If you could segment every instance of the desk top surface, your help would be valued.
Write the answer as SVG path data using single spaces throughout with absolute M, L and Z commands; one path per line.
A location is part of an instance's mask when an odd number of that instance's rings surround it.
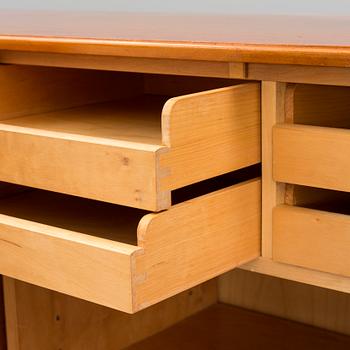
M 230 15 L 134 13 L 88 12 L 0 11 L 0 50 L 35 51 L 72 54 L 73 53 L 105 55 L 200 60 L 319 65 L 350 67 L 350 16 L 306 16 Z

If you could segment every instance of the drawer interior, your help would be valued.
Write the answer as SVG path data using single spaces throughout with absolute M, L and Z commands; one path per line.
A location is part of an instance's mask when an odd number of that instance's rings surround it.
M 326 211 L 341 214 L 350 215 L 350 192 L 337 191 L 325 189 L 306 186 L 294 185 L 286 185 L 285 192 L 285 202 L 286 204 L 300 207 L 305 208 Z
M 0 89 L 0 96 L 7 99 L 5 104 L 0 107 L 0 119 L 2 123 L 13 126 L 103 138 L 158 145 L 162 145 L 161 120 L 162 109 L 166 101 L 175 96 L 233 85 L 240 82 L 224 79 L 215 79 L 174 76 L 158 76 L 143 74 L 112 72 L 65 68 L 56 68 L 21 66 L 2 66 L 0 70 L 0 83 L 11 87 Z
M 211 178 L 256 164 L 260 162 L 260 85 L 256 82 L 245 83 L 236 80 L 147 74 L 112 72 L 79 69 L 21 66 L 0 66 L 0 97 L 3 102 L 0 107 L 0 159 L 3 165 L 0 170 L 1 181 L 103 201 L 157 212 L 171 207 L 171 191 Z
M 136 312 L 260 256 L 260 178 L 253 178 L 260 170 L 258 166 L 219 178 L 213 179 L 211 184 L 206 182 L 182 189 L 176 196 L 177 203 L 168 210 L 157 213 L 21 186 L 0 184 L 4 191 L 0 199 L 0 273 L 27 282 L 129 313 Z
M 109 101 L 85 105 L 67 109 L 37 114 L 31 114 L 20 117 L 16 117 L 2 120 L 2 123 L 15 126 L 82 135 L 94 137 L 104 138 L 159 145 L 162 145 L 161 134 L 160 114 L 164 104 L 168 98 L 164 96 L 150 95 L 142 95 L 113 101 Z
M 275 180 L 279 182 L 342 191 L 350 191 L 348 179 L 350 172 L 350 164 L 348 160 L 347 153 L 350 146 L 350 87 L 345 87 L 297 84 L 290 84 L 287 89 L 285 103 L 285 121 L 275 126 L 273 132 L 273 175 Z
M 342 128 L 350 129 L 350 87 L 338 86 L 333 86 L 306 84 L 290 84 L 287 86 L 286 97 L 285 121 L 289 123 L 327 127 Z
M 137 246 L 137 231 L 138 225 L 142 218 L 151 212 L 148 211 L 69 195 L 1 182 L 0 183 L 0 214 L 34 222 L 97 237 Z M 260 165 L 256 165 L 210 179 L 177 190 L 172 193 L 174 205 L 223 189 L 260 176 Z
M 142 217 L 148 213 L 142 210 L 76 197 L 48 191 L 33 189 L 28 189 L 11 196 L 0 199 L 0 213 L 2 214 L 21 219 L 52 226 L 97 237 L 134 245 L 137 245 L 137 226 Z

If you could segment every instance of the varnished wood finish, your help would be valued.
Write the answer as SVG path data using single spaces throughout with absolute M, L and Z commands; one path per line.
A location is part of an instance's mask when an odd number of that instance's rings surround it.
M 350 278 L 348 278 L 348 291 L 344 288 L 342 292 L 329 289 L 341 284 L 345 287 L 345 278 L 340 279 L 338 276 L 323 272 L 315 271 L 273 261 L 269 259 L 260 258 L 243 266 L 244 270 L 239 268 L 220 276 L 218 283 L 219 301 L 268 314 L 300 322 L 344 334 L 350 335 L 349 313 L 350 309 Z M 319 288 L 322 284 L 328 288 Z M 271 273 L 270 277 L 265 273 Z
M 0 200 L 0 272 L 8 276 L 130 313 L 138 311 L 214 277 L 259 256 L 260 248 L 260 179 L 251 180 L 180 203 L 163 212 L 146 214 L 139 210 L 91 201 L 87 204 L 83 199 L 51 193 L 30 191 Z
M 330 294 L 334 291 L 344 292 L 345 293 L 350 294 L 350 278 L 347 277 L 319 271 L 288 264 L 282 263 L 265 258 L 259 258 L 246 264 L 242 265 L 242 269 L 263 274 L 266 275 L 312 285 L 330 290 Z
M 274 127 L 273 138 L 273 151 L 274 155 L 273 166 L 273 176 L 275 181 L 330 189 L 350 192 L 350 187 L 348 179 L 350 172 L 350 166 L 347 152 L 350 146 L 350 132 L 344 129 L 303 125 L 294 125 L 282 124 Z
M 127 13 L 51 12 L 13 12 L 3 10 L 0 14 L 0 50 L 8 50 L 121 56 L 237 62 L 296 64 L 350 67 L 349 35 L 345 29 L 349 22 L 349 17 L 275 16 L 193 15 L 182 15 Z
M 273 256 L 274 260 L 312 269 L 350 277 L 349 267 L 350 263 L 349 256 L 350 240 L 349 236 L 350 226 L 350 216 L 323 211 L 283 205 L 275 208 L 273 214 L 274 219 L 273 230 Z
M 138 313 L 131 315 L 62 294 L 9 278 L 5 278 L 6 314 L 6 319 L 8 334 L 8 350 L 55 350 L 59 349 L 70 350 L 119 350 L 171 326 L 189 316 L 208 307 L 216 302 L 217 298 L 216 284 L 214 280 L 193 288 Z
M 222 85 L 215 79 L 211 88 L 205 90 L 211 83 L 207 80 L 199 79 L 191 84 L 184 78 L 172 82 L 179 86 L 194 87 L 184 95 L 175 88 L 170 96 L 165 96 L 162 87 L 165 82 L 152 79 L 152 94 L 145 93 L 146 83 L 152 78 L 139 75 L 111 72 L 88 70 L 49 68 L 25 66 L 0 66 L 0 97 L 5 100 L 0 107 L 0 159 L 3 166 L 0 170 L 0 180 L 13 183 L 154 211 L 170 208 L 172 190 L 260 162 L 260 86 L 257 82 L 227 86 L 227 80 L 222 80 Z M 200 88 L 201 81 L 205 85 Z
M 270 258 L 273 254 L 272 208 L 283 199 L 291 203 L 295 202 L 295 186 L 287 185 L 286 190 L 275 183 L 271 175 L 272 159 L 271 128 L 274 123 L 283 120 L 290 123 L 294 117 L 287 114 L 291 104 L 283 98 L 285 85 L 280 82 L 350 85 L 350 37 L 347 29 L 350 21 L 349 17 L 263 16 L 191 15 L 82 13 L 12 12 L 2 11 L 0 15 L 0 63 L 41 65 L 135 72 L 264 80 L 263 103 L 267 119 L 263 121 L 263 159 L 264 165 L 263 212 L 263 255 Z M 138 316 L 112 316 L 113 311 L 65 296 L 25 284 L 9 282 L 6 286 L 8 317 L 8 333 L 14 350 L 59 348 L 70 349 L 117 349 L 119 344 L 127 346 L 173 324 L 178 319 L 186 316 L 188 304 L 166 300 L 166 304 L 171 304 L 169 314 L 158 304 Z M 349 347 L 348 338 L 328 333 L 283 321 L 279 324 L 264 315 L 253 319 L 243 312 L 233 313 L 229 308 L 216 306 L 134 347 L 143 349 L 214 348 L 248 347 L 291 348 L 345 349 Z M 350 293 L 349 278 L 260 258 L 246 265 L 246 269 Z M 348 333 L 347 299 L 336 297 L 342 311 L 332 311 L 330 316 L 323 319 L 321 314 L 327 308 L 329 300 L 321 297 L 330 291 L 312 290 L 313 300 L 321 300 L 323 308 L 316 303 L 311 312 L 307 304 L 295 308 L 295 319 Z M 189 287 L 188 276 L 180 263 L 203 266 L 202 262 L 188 260 L 187 245 L 193 230 L 191 221 L 186 223 L 190 234 L 183 238 L 184 245 L 179 255 L 176 250 L 177 244 L 161 246 L 169 251 L 173 266 L 186 273 L 179 280 Z M 155 277 L 168 281 L 173 293 L 179 290 L 172 272 L 162 275 L 163 258 L 159 260 L 155 250 L 148 263 Z M 154 302 L 167 293 L 162 286 L 152 281 L 151 288 L 143 287 L 135 297 L 140 304 L 144 298 Z M 150 226 L 157 243 L 163 244 L 162 237 L 156 233 L 159 228 L 166 240 L 169 233 L 167 215 L 153 217 L 156 228 Z M 227 245 L 218 236 L 208 242 L 212 247 L 219 243 L 220 253 L 205 256 L 204 264 L 216 259 L 220 265 L 224 261 Z M 201 306 L 190 308 L 188 314 L 213 301 L 213 290 L 204 290 L 203 294 L 194 293 Z M 283 296 L 290 290 L 296 291 L 292 301 L 299 299 L 303 289 L 295 289 L 291 283 L 275 282 L 282 287 Z M 254 282 L 249 281 L 248 292 L 253 294 L 253 307 L 259 308 L 261 288 L 254 289 Z M 230 287 L 222 285 L 220 289 L 221 297 L 230 293 Z M 141 284 L 150 276 L 140 273 L 136 281 Z M 253 329 L 263 337 L 252 336 L 252 324 L 258 324 Z M 327 110 L 321 102 L 318 106 L 321 113 Z M 104 292 L 106 283 L 96 283 Z M 69 99 L 80 95 L 66 92 Z M 324 97 L 318 96 L 324 103 L 329 96 L 327 92 Z M 333 260 L 326 267 L 336 264 L 339 273 L 338 262 Z M 54 277 L 64 284 L 58 272 Z M 29 106 L 39 105 L 29 99 Z M 206 251 L 204 239 L 200 246 Z M 181 216 L 173 219 L 182 223 Z M 291 317 L 285 309 L 283 316 Z M 248 335 L 241 337 L 245 330 L 249 331 Z M 36 255 L 28 263 L 35 261 Z M 244 330 L 240 329 L 243 320 Z
M 38 52 L 12 51 L 4 50 L 0 52 L 0 62 L 10 64 L 12 64 L 75 68 L 98 69 L 103 70 L 163 74 L 182 75 L 206 77 L 231 78 L 237 78 L 242 79 L 246 78 L 247 73 L 246 64 L 242 62 L 223 62 L 179 59 L 159 58 L 155 59 L 151 58 L 96 55 L 72 54 Z
M 262 84 L 262 155 L 262 256 L 272 258 L 272 209 L 274 206 L 282 201 L 283 191 L 283 185 L 276 183 L 272 176 L 273 149 L 271 143 L 272 133 L 272 129 L 275 124 L 283 121 L 285 116 L 285 106 L 286 84 L 274 82 L 264 81 Z
M 164 331 L 126 349 L 129 350 L 156 350 L 165 349 L 174 350 L 183 349 L 224 350 L 231 349 L 240 350 L 253 349 L 290 350 L 299 349 L 306 350 L 311 349 L 326 350 L 331 349 L 338 350 L 344 350 L 350 346 L 350 337 L 270 316 L 265 315 L 239 308 L 222 304 L 216 304 Z
M 3 288 L 3 283 L 2 276 L 0 276 L 0 349 L 3 350 L 8 350 L 7 345 L 7 337 L 6 332 L 5 317 L 4 301 Z
M 260 162 L 260 85 L 256 83 L 248 83 L 220 89 L 204 91 L 196 94 L 185 95 L 169 100 L 164 106 L 162 113 L 162 144 L 169 146 L 169 152 L 160 154 L 160 170 L 169 171 L 170 175 L 160 178 L 160 189 L 164 191 L 181 187 L 254 164 Z
M 346 183 L 344 175 L 346 161 L 346 151 L 340 151 L 339 145 L 344 137 L 339 135 L 347 135 L 347 130 L 335 129 L 329 127 L 348 127 L 348 87 L 295 84 L 287 84 L 285 94 L 278 98 L 279 104 L 283 106 L 283 114 L 279 122 L 284 124 L 275 125 L 275 133 L 281 131 L 280 135 L 273 142 L 271 138 L 267 141 L 267 145 L 263 144 L 263 159 L 268 156 L 270 151 L 269 147 L 273 147 L 273 161 L 275 169 L 283 169 L 285 177 L 283 179 L 276 173 L 273 179 L 271 174 L 266 178 L 263 171 L 263 182 L 274 181 L 288 181 L 288 184 L 280 183 L 279 200 L 274 204 L 283 203 L 291 205 L 314 205 L 319 202 L 323 205 L 340 196 L 320 189 L 307 189 L 294 185 L 300 181 L 307 185 L 312 185 L 328 188 Z M 327 250 L 325 240 L 318 236 L 318 230 L 313 227 L 314 239 L 306 237 L 311 227 L 317 224 L 318 216 L 314 215 L 306 225 L 300 228 L 299 237 L 305 249 L 310 249 L 315 256 L 302 252 L 292 241 L 298 237 L 288 230 L 298 224 L 298 219 L 285 214 L 283 223 L 279 225 L 279 237 L 275 237 L 274 227 L 270 229 L 271 241 L 264 240 L 263 245 L 269 242 L 273 243 L 271 251 L 275 258 L 282 252 L 274 252 L 278 244 L 284 247 L 285 251 L 294 251 L 295 255 L 284 263 L 272 260 L 266 256 L 244 265 L 243 269 L 277 277 L 291 280 L 346 293 L 350 293 L 350 278 L 332 273 L 314 270 L 317 260 L 322 261 L 324 257 L 315 247 L 322 246 Z M 274 66 L 266 66 L 266 72 L 262 66 L 260 72 L 270 79 L 280 79 L 284 81 L 298 81 L 298 77 L 302 77 L 301 81 L 329 84 L 337 84 L 336 79 L 343 79 L 341 85 L 349 85 L 349 81 L 346 76 L 333 76 L 331 70 L 311 67 L 305 71 L 305 67 Z M 316 153 L 312 156 L 307 156 L 307 150 L 304 144 L 305 138 L 303 133 L 306 129 L 305 136 L 310 137 L 319 130 L 320 134 L 309 145 L 311 151 Z M 327 260 L 332 265 L 323 266 L 322 271 L 335 271 L 334 266 L 343 264 L 337 260 L 337 253 Z M 276 198 L 275 188 L 266 188 L 265 195 L 267 201 Z M 327 139 L 327 133 L 333 133 L 337 136 L 329 137 L 329 145 L 333 142 L 337 144 L 331 152 L 330 147 L 323 145 Z M 327 167 L 326 159 L 333 164 L 328 166 L 327 174 L 321 171 L 316 171 L 317 167 Z M 306 267 L 294 266 L 301 257 L 307 260 L 307 264 L 298 264 Z M 263 125 L 263 134 L 271 132 L 272 125 Z M 332 244 L 339 242 L 339 250 L 345 247 L 340 243 L 339 238 L 331 237 Z M 305 124 L 322 125 L 327 127 L 320 127 L 304 125 L 291 125 L 295 122 Z M 271 107 L 276 101 L 273 94 L 267 101 Z M 293 133 L 300 135 L 295 137 L 293 145 L 288 141 Z M 284 156 L 280 156 L 280 152 L 285 152 L 291 155 L 288 159 Z M 339 214 L 328 213 L 329 217 L 340 218 Z M 341 167 L 336 160 L 344 155 Z M 266 212 L 272 217 L 273 206 Z M 307 176 L 302 181 L 299 171 Z M 333 232 L 330 224 L 325 232 Z M 263 95 L 266 83 L 262 83 Z M 272 167 L 272 159 L 267 165 Z M 314 156 L 319 150 L 319 157 Z M 290 238 L 283 242 L 283 237 Z M 285 131 L 287 135 L 281 135 Z M 323 148 L 320 152 L 320 144 Z M 342 242 L 346 245 L 346 240 Z
M 285 103 L 290 107 L 286 109 L 286 119 L 290 122 L 298 124 L 340 128 L 350 128 L 350 98 L 350 87 L 307 84 L 288 84 L 288 91 L 291 91 L 286 98 Z
M 295 83 L 316 84 L 334 85 L 345 86 L 350 86 L 350 70 L 348 65 L 344 65 L 344 67 L 328 67 L 321 64 L 319 66 L 291 64 L 269 64 L 253 63 L 248 65 L 247 72 L 247 79 Z

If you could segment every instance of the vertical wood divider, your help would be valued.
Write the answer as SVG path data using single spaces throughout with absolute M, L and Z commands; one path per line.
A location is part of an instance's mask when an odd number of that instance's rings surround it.
M 7 350 L 18 350 L 20 349 L 18 329 L 18 325 L 17 304 L 16 295 L 15 280 L 9 277 L 3 276 L 3 289 L 4 297 L 5 319 L 6 324 L 7 346 Z
M 284 198 L 284 185 L 276 183 L 273 179 L 272 167 L 273 163 L 272 144 L 272 131 L 273 127 L 276 123 L 283 122 L 285 117 L 285 97 L 287 84 L 278 82 L 263 81 L 261 90 L 262 94 L 261 101 L 262 99 L 262 256 L 266 258 L 272 258 L 272 209 L 278 204 L 283 202 Z

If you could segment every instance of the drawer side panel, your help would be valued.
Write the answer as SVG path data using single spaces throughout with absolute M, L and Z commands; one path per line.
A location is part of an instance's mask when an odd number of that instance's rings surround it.
M 127 312 L 131 312 L 131 263 L 132 255 L 139 248 L 113 242 L 112 244 L 105 240 L 96 239 L 88 235 L 84 240 L 84 235 L 18 219 L 20 224 L 15 224 L 16 219 L 0 216 L 0 273 L 17 279 L 66 294 Z
M 145 254 L 136 256 L 136 271 L 139 275 L 138 283 L 135 287 L 135 310 L 141 309 L 221 274 L 260 255 L 261 205 L 260 179 L 245 182 L 186 202 L 175 206 L 164 212 L 157 214 L 150 214 L 141 221 L 138 234 L 139 243 L 145 250 Z
M 158 202 L 157 197 L 156 150 L 145 144 L 145 150 L 122 147 L 94 142 L 88 142 L 71 139 L 67 136 L 63 138 L 17 132 L 16 126 L 11 130 L 1 130 L 1 129 L 9 126 L 0 126 L 0 163 L 7 165 L 0 168 L 0 180 L 4 181 L 88 198 L 107 202 L 156 211 L 170 205 L 170 199 L 163 195 L 163 201 Z

